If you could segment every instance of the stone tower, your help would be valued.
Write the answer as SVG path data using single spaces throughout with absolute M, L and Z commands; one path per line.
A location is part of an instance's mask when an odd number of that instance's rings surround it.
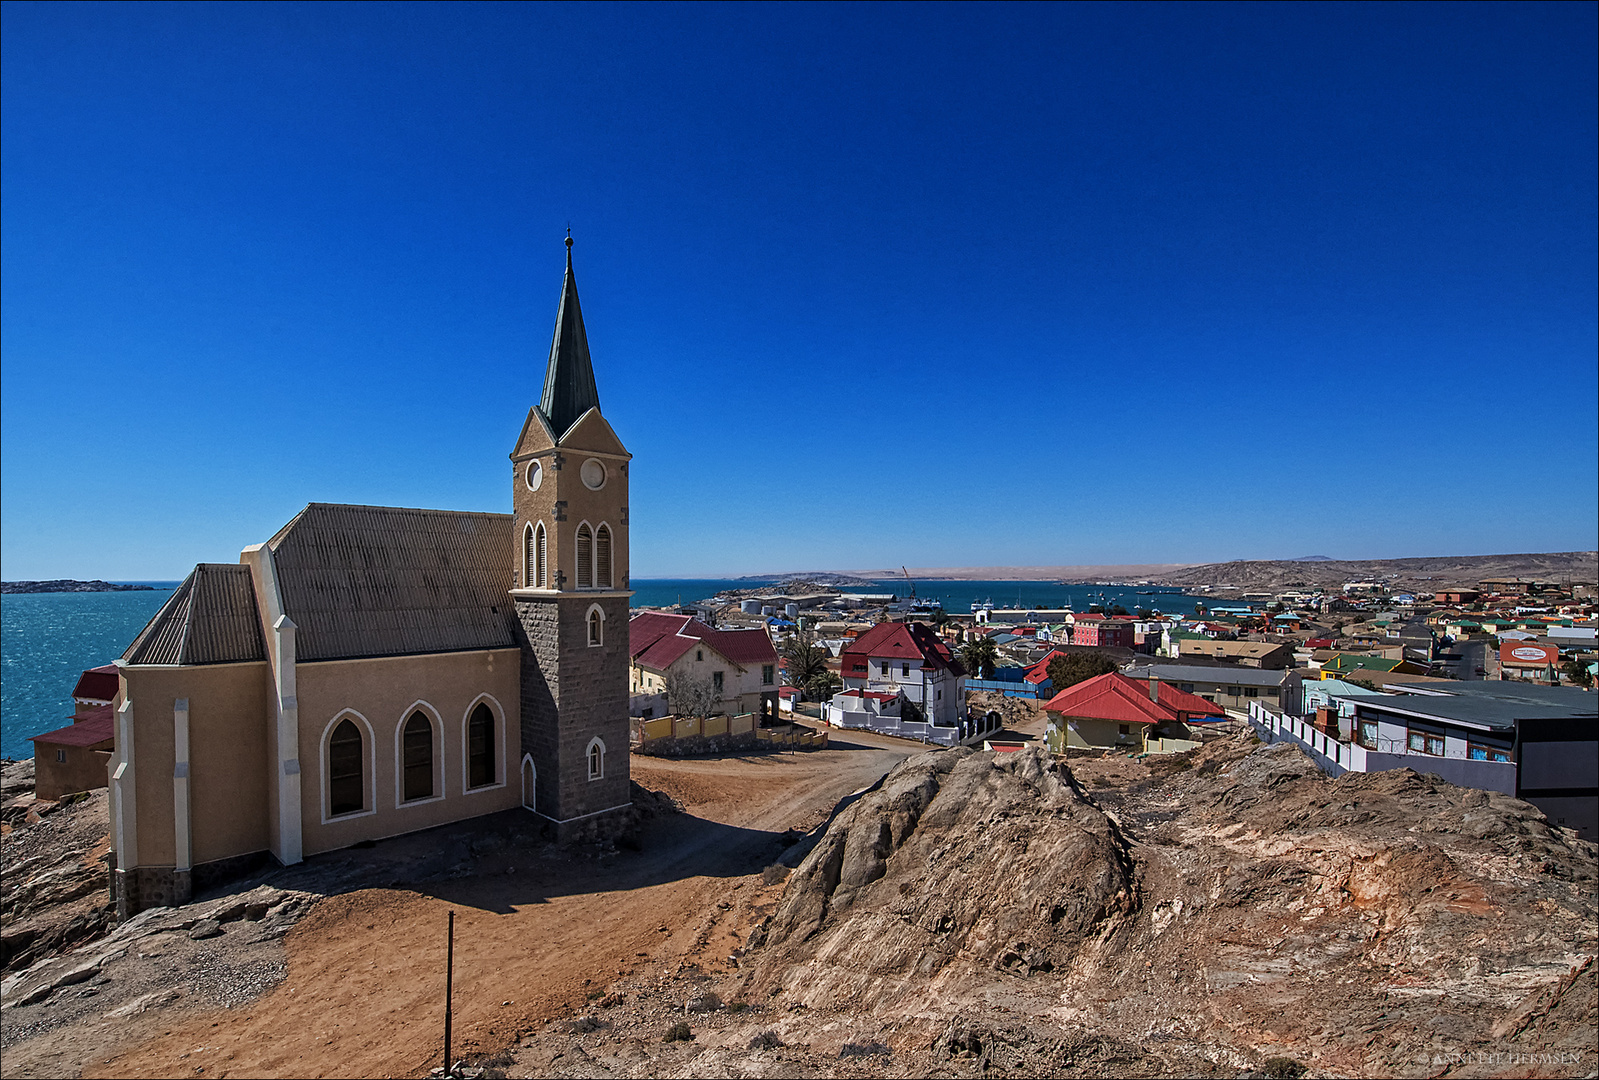
M 607 833 L 630 802 L 628 702 L 629 623 L 628 453 L 602 415 L 572 267 L 571 243 L 568 237 L 566 270 L 540 402 L 531 409 L 511 456 L 516 540 L 512 596 L 522 633 L 521 778 L 524 805 L 553 822 L 561 840 Z

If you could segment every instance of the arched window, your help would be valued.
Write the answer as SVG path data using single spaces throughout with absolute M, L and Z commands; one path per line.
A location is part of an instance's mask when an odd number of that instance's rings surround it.
M 588 645 L 593 646 L 603 646 L 603 633 L 604 613 L 598 605 L 593 605 L 589 610 L 587 619 L 588 631 Z
M 521 583 L 523 588 L 534 588 L 536 580 L 535 573 L 536 559 L 535 534 L 533 525 L 529 524 L 524 531 L 523 569 L 521 577 Z
M 496 779 L 494 744 L 494 715 L 486 704 L 480 703 L 473 709 L 468 721 L 468 786 L 474 788 L 493 784 Z
M 541 588 L 548 588 L 547 536 L 542 521 L 535 528 L 535 568 L 534 587 Z
M 576 583 L 578 588 L 591 588 L 593 584 L 593 535 L 587 523 L 579 524 L 576 534 Z
M 363 740 L 360 730 L 352 720 L 346 719 L 337 725 L 330 737 L 328 755 L 329 815 L 333 816 L 359 812 L 364 809 Z
M 597 587 L 609 589 L 613 584 L 612 563 L 612 537 L 608 525 L 601 524 L 596 531 L 595 550 L 595 583 Z
M 595 738 L 590 741 L 587 750 L 588 772 L 588 779 L 592 781 L 602 779 L 604 775 L 604 763 L 605 747 L 601 739 Z
M 433 727 L 429 718 L 421 711 L 414 712 L 405 725 L 403 733 L 403 799 L 407 801 L 429 798 L 434 794 Z

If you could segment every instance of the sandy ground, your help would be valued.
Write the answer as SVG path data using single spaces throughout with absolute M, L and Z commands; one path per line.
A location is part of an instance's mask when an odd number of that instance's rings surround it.
M 807 831 L 824 821 L 839 799 L 877 779 L 921 745 L 853 732 L 822 751 L 701 760 L 631 759 L 635 781 L 679 799 L 688 813 L 657 818 L 646 827 L 640 852 L 508 846 L 473 859 L 470 870 L 443 880 L 354 889 L 323 899 L 283 940 L 287 975 L 257 1000 L 231 1009 L 157 1009 L 115 1021 L 87 1019 L 7 1049 L 5 1075 L 171 1076 L 423 1076 L 441 1061 L 446 917 L 456 911 L 454 1057 L 480 1056 L 511 1046 L 525 1033 L 602 997 L 608 984 L 650 974 L 724 970 L 750 927 L 771 910 L 779 888 L 762 884 L 761 870 L 781 855 L 794 830 Z

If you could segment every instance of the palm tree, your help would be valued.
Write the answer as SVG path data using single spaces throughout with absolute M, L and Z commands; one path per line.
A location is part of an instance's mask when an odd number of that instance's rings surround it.
M 960 650 L 962 661 L 970 672 L 982 679 L 991 679 L 994 674 L 998 657 L 998 649 L 992 638 L 984 636 L 976 639 L 962 646 Z

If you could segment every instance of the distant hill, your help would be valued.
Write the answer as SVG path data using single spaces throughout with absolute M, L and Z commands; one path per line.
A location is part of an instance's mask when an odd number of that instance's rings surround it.
M 1289 588 L 1337 588 L 1350 581 L 1378 581 L 1395 588 L 1416 591 L 1433 591 L 1448 587 L 1474 587 L 1484 578 L 1515 577 L 1561 582 L 1599 581 L 1599 551 L 1409 558 L 1374 560 L 1295 559 L 1291 560 L 1244 560 L 1187 567 L 1157 576 L 1157 583 L 1174 586 L 1226 586 L 1250 590 L 1275 590 Z
M 24 581 L 0 582 L 0 594 L 117 592 L 124 591 L 155 591 L 152 586 L 110 583 L 102 580 L 83 581 L 68 579 L 58 579 L 46 581 Z

